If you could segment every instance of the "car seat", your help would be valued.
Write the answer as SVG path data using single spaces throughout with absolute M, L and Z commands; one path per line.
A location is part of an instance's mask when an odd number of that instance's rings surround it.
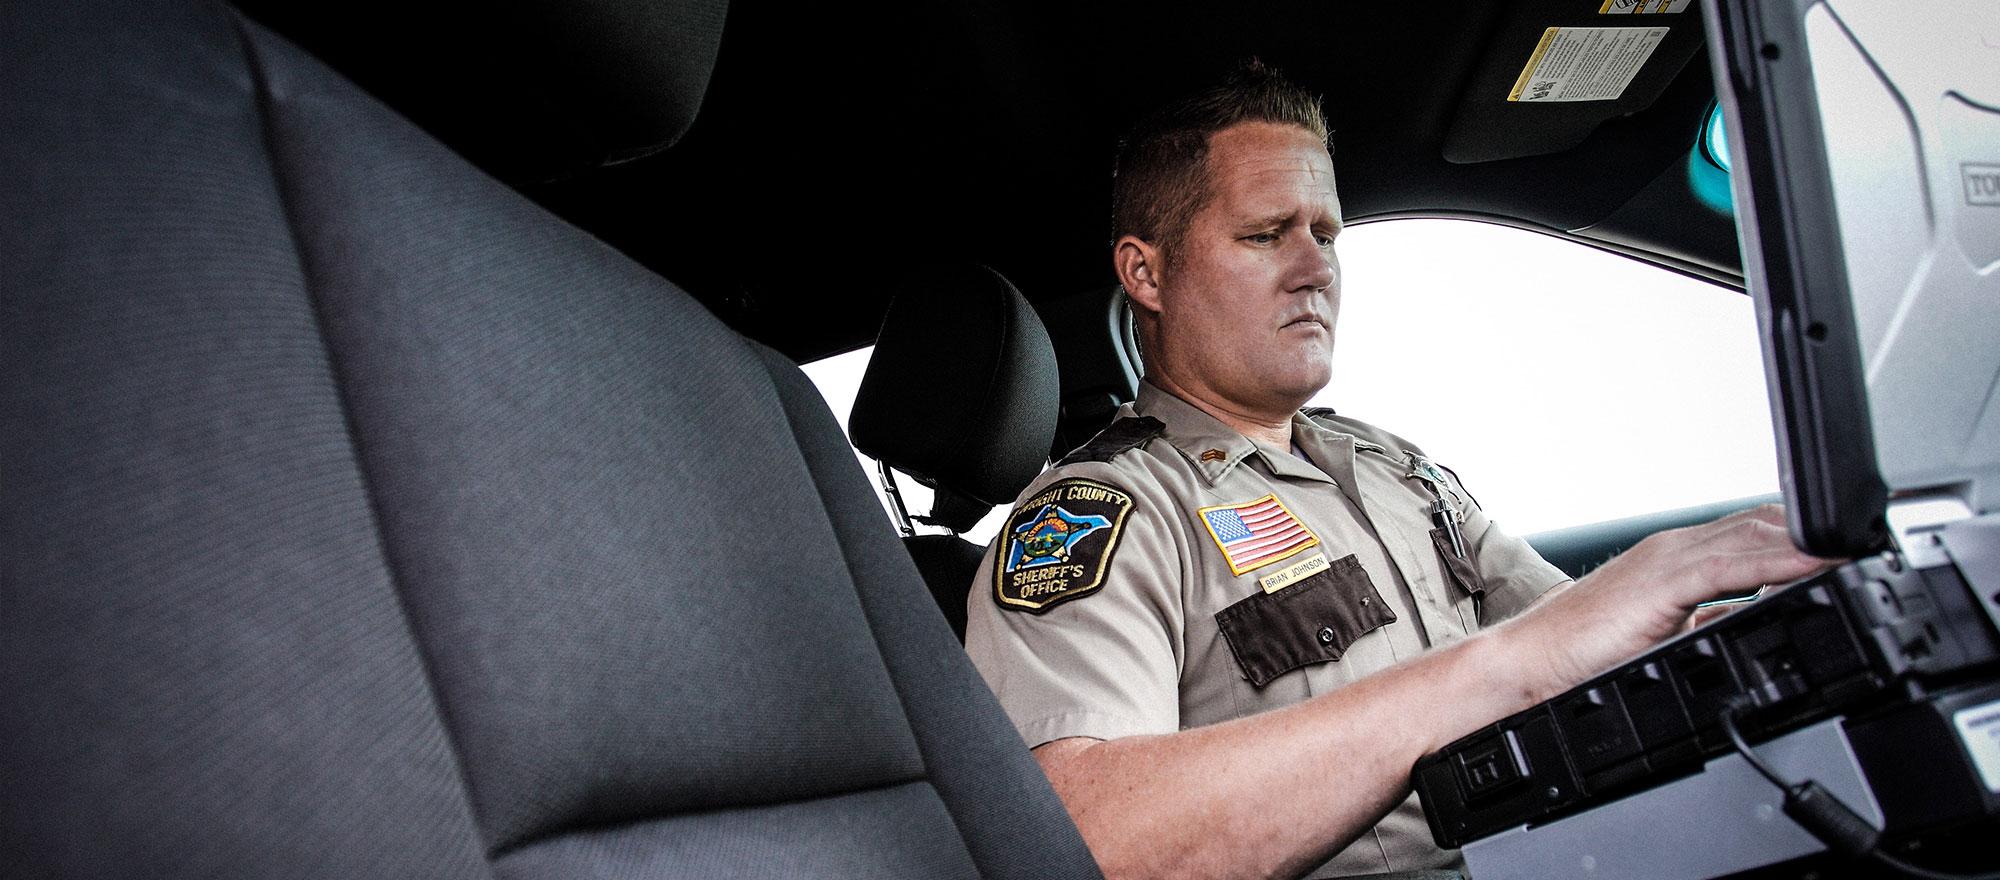
M 929 604 L 826 406 L 793 363 L 731 331 L 680 290 L 500 184 L 266 28 L 212 2 L 8 3 L 0 17 L 0 297 L 0 672 L 0 875 L 11 877 L 1093 877 L 1090 856 L 1030 755 Z
M 1049 454 L 1056 461 L 1083 445 L 1116 420 L 1120 405 L 1135 401 L 1142 370 L 1130 305 L 1121 287 L 1113 286 L 1088 289 L 1041 303 L 1039 309 L 1049 330 L 1061 367 L 1061 407 Z

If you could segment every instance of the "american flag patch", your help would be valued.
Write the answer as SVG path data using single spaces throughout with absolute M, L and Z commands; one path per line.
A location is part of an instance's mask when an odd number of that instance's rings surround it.
M 1271 493 L 1249 502 L 1201 508 L 1198 513 L 1229 564 L 1233 574 L 1240 575 L 1262 566 L 1287 558 L 1305 549 L 1319 544 L 1318 539 Z

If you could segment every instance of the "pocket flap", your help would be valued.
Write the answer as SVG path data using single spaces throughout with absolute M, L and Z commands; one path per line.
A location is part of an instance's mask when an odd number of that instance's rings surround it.
M 1356 556 L 1349 554 L 1324 570 L 1273 593 L 1258 593 L 1224 608 L 1214 616 L 1244 676 L 1253 686 L 1261 688 L 1284 673 L 1313 663 L 1336 661 L 1356 639 L 1397 619 L 1375 588 Z

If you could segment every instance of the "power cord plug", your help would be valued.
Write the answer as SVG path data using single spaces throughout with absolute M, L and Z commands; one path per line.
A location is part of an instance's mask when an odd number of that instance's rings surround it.
M 1736 750 L 1753 769 L 1781 790 L 1783 797 L 1782 810 L 1786 815 L 1833 851 L 1852 858 L 1867 858 L 1904 876 L 1927 880 L 2000 880 L 2000 873 L 1959 874 L 1934 871 L 1907 863 L 1879 849 L 1881 832 L 1815 780 L 1792 783 L 1780 776 L 1749 744 L 1741 732 L 1737 716 L 1751 705 L 1747 698 L 1739 697 L 1727 703 L 1720 717 L 1721 724 Z

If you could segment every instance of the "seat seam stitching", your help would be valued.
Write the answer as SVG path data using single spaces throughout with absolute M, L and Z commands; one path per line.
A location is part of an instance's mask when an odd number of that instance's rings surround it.
M 323 301 L 295 214 L 287 174 L 276 152 L 275 100 L 262 51 L 240 11 L 229 10 L 251 77 L 261 147 L 272 178 L 273 189 L 299 272 L 300 284 L 308 304 L 346 436 L 349 454 L 366 503 L 370 528 L 396 608 L 417 659 L 424 686 L 450 752 L 452 768 L 459 784 L 459 799 L 489 861 L 492 857 L 488 831 L 474 802 L 463 747 L 437 680 L 435 663 L 425 639 L 421 637 L 406 599 L 405 581 L 391 548 L 375 483 L 362 452 L 362 442 L 338 356 L 327 330 Z
M 627 827 L 680 819 L 722 814 L 749 809 L 770 809 L 842 798 L 920 785 L 932 792 L 948 815 L 950 807 L 943 805 L 943 798 L 926 774 L 913 777 L 820 794 L 810 797 L 720 805 L 701 809 L 649 815 L 564 827 L 512 842 L 495 850 L 491 857 L 497 861 L 525 849 L 570 836 L 605 832 Z

